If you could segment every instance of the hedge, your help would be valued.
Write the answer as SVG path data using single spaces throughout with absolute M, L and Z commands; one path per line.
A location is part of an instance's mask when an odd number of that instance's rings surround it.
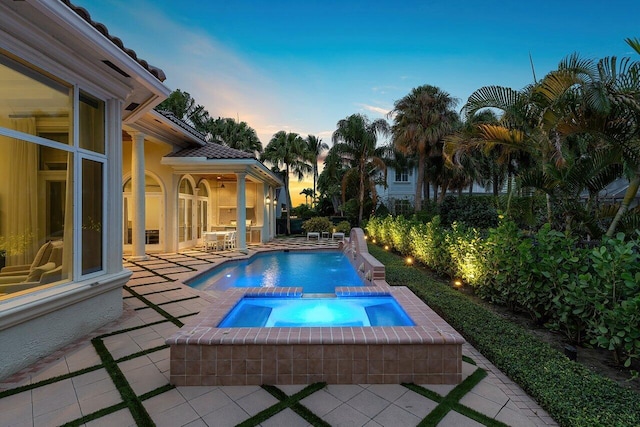
M 632 391 L 621 387 L 610 379 L 603 377 L 572 361 L 556 350 L 539 340 L 525 329 L 502 318 L 491 311 L 475 303 L 467 296 L 432 278 L 419 268 L 404 266 L 402 258 L 370 244 L 369 251 L 386 266 L 386 279 L 392 285 L 407 286 L 458 331 L 475 347 L 496 366 L 516 382 L 529 394 L 562 426 L 640 426 L 640 395 Z

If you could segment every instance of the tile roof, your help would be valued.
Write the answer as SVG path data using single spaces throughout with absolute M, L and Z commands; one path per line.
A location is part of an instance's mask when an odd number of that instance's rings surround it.
M 206 135 L 195 129 L 192 125 L 185 121 L 177 117 L 171 112 L 166 110 L 162 110 L 156 109 L 155 111 L 163 116 L 181 128 L 185 130 L 199 139 L 204 143 L 206 140 Z
M 121 39 L 117 37 L 110 35 L 107 27 L 103 24 L 92 20 L 88 11 L 81 7 L 73 5 L 70 0 L 62 0 L 60 1 L 68 7 L 102 34 L 114 44 L 149 72 L 161 82 L 166 81 L 166 76 L 163 70 L 149 64 L 144 59 L 138 58 L 137 53 L 133 50 L 125 47 Z
M 225 146 L 215 142 L 208 142 L 207 144 L 201 147 L 187 148 L 167 155 L 166 157 L 205 157 L 208 159 L 256 159 L 253 154 Z

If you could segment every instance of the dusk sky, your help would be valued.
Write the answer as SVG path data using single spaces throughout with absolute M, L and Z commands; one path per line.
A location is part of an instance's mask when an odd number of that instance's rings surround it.
M 640 37 L 640 0 L 621 0 L 463 1 L 286 1 L 71 0 L 75 4 L 86 8 L 94 21 L 102 23 L 142 58 L 166 72 L 168 88 L 186 91 L 214 117 L 231 117 L 245 121 L 256 130 L 264 146 L 278 130 L 317 135 L 329 144 L 337 121 L 355 113 L 364 113 L 371 119 L 384 118 L 395 102 L 415 87 L 425 84 L 437 86 L 459 100 L 458 110 L 473 91 L 487 85 L 499 85 L 520 89 L 533 82 L 530 55 L 538 78 L 555 68 L 561 59 L 577 51 L 583 58 L 600 58 L 606 56 L 637 56 L 623 39 Z M 310 184 L 302 183 L 291 190 L 292 197 Z

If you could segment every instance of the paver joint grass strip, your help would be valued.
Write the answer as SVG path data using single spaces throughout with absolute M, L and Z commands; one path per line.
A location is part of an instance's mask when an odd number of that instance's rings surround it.
M 478 368 L 475 372 L 459 384 L 444 397 L 432 391 L 420 386 L 413 384 L 403 383 L 402 385 L 411 390 L 438 403 L 438 404 L 418 425 L 422 427 L 426 427 L 437 426 L 444 417 L 452 410 L 457 412 L 486 426 L 495 427 L 503 427 L 507 425 L 459 403 L 459 400 L 475 387 L 487 374 L 485 370 Z
M 168 320 L 175 324 L 176 326 L 181 327 L 185 324 L 155 304 L 126 285 L 122 287 L 135 296 L 139 299 Z
M 123 401 L 127 406 L 138 426 L 155 426 L 154 422 L 131 387 L 126 378 L 115 361 L 102 340 L 94 338 L 91 342 L 94 346 L 114 384 L 119 392 Z
M 256 426 L 272 417 L 286 408 L 290 408 L 312 425 L 323 427 L 330 427 L 330 425 L 324 421 L 299 402 L 299 401 L 325 387 L 327 383 L 319 382 L 310 385 L 295 394 L 288 396 L 283 391 L 272 385 L 262 385 L 262 388 L 278 399 L 279 402 L 254 415 L 252 417 L 237 425 L 237 427 L 247 427 Z
M 86 373 L 92 372 L 103 368 L 103 364 L 99 364 L 78 370 L 70 373 L 64 374 L 46 379 L 32 384 L 28 384 L 0 392 L 0 399 L 14 395 L 22 392 L 31 390 L 54 383 L 60 381 L 82 375 Z

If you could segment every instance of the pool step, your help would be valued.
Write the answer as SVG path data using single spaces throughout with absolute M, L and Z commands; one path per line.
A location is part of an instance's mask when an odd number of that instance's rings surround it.
M 337 298 L 336 294 L 334 293 L 303 293 L 301 298 Z

